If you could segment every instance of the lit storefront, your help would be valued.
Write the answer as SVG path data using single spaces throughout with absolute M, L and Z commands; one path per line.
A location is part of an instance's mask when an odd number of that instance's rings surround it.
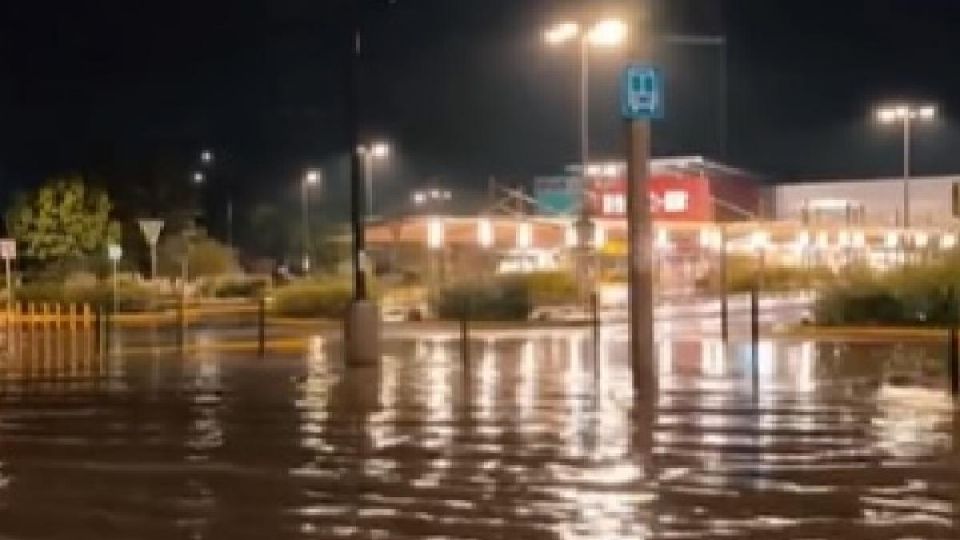
M 931 259 L 955 248 L 958 242 L 954 196 L 958 191 L 953 177 L 912 179 L 911 229 L 900 226 L 902 180 L 855 181 L 791 184 L 762 187 L 751 174 L 696 158 L 654 161 L 651 176 L 651 208 L 654 221 L 653 257 L 660 293 L 692 293 L 724 256 L 750 257 L 765 265 L 839 269 L 856 264 L 884 270 L 911 261 Z M 435 280 L 517 272 L 573 270 L 578 250 L 588 249 L 599 281 L 621 283 L 625 280 L 626 230 L 625 166 L 614 162 L 589 166 L 585 185 L 573 176 L 537 180 L 533 198 L 540 212 L 468 216 L 412 215 L 368 227 L 368 241 L 377 259 Z M 578 225 L 584 210 L 591 223 L 591 236 L 584 246 L 579 238 Z

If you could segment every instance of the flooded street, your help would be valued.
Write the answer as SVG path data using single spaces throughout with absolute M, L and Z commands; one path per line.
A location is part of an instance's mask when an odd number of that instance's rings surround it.
M 655 397 L 634 396 L 622 334 L 606 330 L 596 348 L 588 331 L 570 330 L 521 338 L 477 337 L 465 363 L 456 340 L 423 338 L 391 341 L 382 367 L 345 370 L 336 340 L 314 337 L 306 354 L 271 354 L 266 360 L 240 353 L 140 354 L 104 359 L 65 347 L 3 361 L 0 373 L 0 538 L 129 539 L 345 538 L 528 539 L 709 538 L 942 539 L 959 537 L 960 471 L 960 419 L 944 389 L 942 347 L 792 342 L 762 343 L 756 396 L 752 389 L 750 350 L 738 343 L 727 349 L 717 340 L 660 343 L 659 390 Z

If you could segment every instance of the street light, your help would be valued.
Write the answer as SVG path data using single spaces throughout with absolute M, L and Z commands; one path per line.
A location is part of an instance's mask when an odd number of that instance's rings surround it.
M 226 241 L 229 246 L 233 246 L 233 232 L 234 210 L 232 195 L 230 190 L 230 186 L 224 183 L 225 178 L 222 169 L 218 171 L 216 166 L 217 156 L 213 150 L 209 148 L 202 148 L 199 153 L 199 168 L 193 175 L 193 182 L 197 185 L 205 184 L 215 190 L 218 188 L 226 191 L 225 226 Z M 202 201 L 200 206 L 206 206 Z M 223 168 L 221 163 L 219 170 Z
M 628 25 L 620 19 L 608 19 L 597 22 L 585 36 L 591 45 L 603 47 L 615 47 L 625 42 L 628 34 Z
M 604 19 L 588 27 L 572 21 L 560 22 L 546 29 L 543 36 L 546 43 L 551 46 L 561 46 L 574 41 L 579 42 L 580 56 L 580 128 L 581 200 L 580 217 L 576 225 L 579 248 L 576 254 L 576 272 L 585 300 L 587 291 L 585 285 L 591 273 L 589 266 L 589 249 L 584 248 L 585 236 L 583 229 L 590 228 L 586 199 L 589 157 L 589 52 L 591 47 L 610 48 L 621 46 L 626 40 L 628 29 L 627 23 L 617 19 Z
M 302 265 L 304 273 L 308 273 L 311 267 L 310 252 L 309 208 L 309 188 L 320 185 L 323 180 L 323 171 L 316 169 L 308 169 L 301 182 L 302 243 Z
M 624 21 L 617 19 L 603 19 L 586 28 L 577 22 L 568 21 L 555 24 L 544 31 L 544 41 L 550 46 L 559 46 L 575 41 L 579 41 L 580 51 L 580 135 L 582 175 L 586 176 L 589 160 L 589 51 L 591 46 L 601 48 L 611 48 L 620 46 L 625 42 L 629 32 L 629 27 Z
M 875 112 L 877 121 L 883 124 L 891 124 L 900 123 L 903 128 L 903 200 L 902 204 L 903 222 L 905 228 L 910 227 L 910 204 L 909 181 L 911 173 L 911 149 L 912 127 L 915 122 L 931 122 L 937 118 L 937 110 L 935 106 L 929 105 L 918 106 L 906 104 L 898 104 L 880 107 Z
M 375 142 L 369 145 L 363 145 L 358 148 L 358 152 L 363 157 L 366 197 L 366 215 L 368 221 L 374 214 L 373 177 L 374 159 L 383 160 L 389 158 L 391 151 L 390 143 L 382 142 Z

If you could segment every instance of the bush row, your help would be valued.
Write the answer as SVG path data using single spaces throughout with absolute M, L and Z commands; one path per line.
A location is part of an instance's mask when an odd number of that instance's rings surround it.
M 864 271 L 855 273 L 822 290 L 815 308 L 816 322 L 825 325 L 943 325 L 952 324 L 958 316 L 957 294 L 952 291 L 960 291 L 960 259 L 950 259 L 928 264 L 911 266 L 881 274 L 875 274 Z
M 112 309 L 114 299 L 112 283 L 108 282 L 97 282 L 80 286 L 63 283 L 42 282 L 26 284 L 17 288 L 15 295 L 16 299 L 21 302 L 51 303 L 62 304 L 89 304 L 95 309 Z M 142 312 L 151 309 L 157 301 L 156 297 L 147 289 L 135 283 L 124 281 L 117 284 L 116 307 L 120 312 Z
M 274 290 L 272 306 L 274 312 L 282 316 L 312 318 L 338 318 L 343 315 L 352 297 L 352 289 L 349 283 L 339 279 L 329 279 L 294 282 Z

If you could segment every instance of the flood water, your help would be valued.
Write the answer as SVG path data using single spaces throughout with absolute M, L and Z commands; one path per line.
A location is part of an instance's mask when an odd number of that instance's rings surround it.
M 66 346 L 5 358 L 0 365 L 0 539 L 336 539 L 617 539 L 621 538 L 960 539 L 960 418 L 944 390 L 942 347 L 788 342 L 762 343 L 755 394 L 749 352 L 742 344 L 726 348 L 715 340 L 666 342 L 659 345 L 659 391 L 654 397 L 633 396 L 623 334 L 605 331 L 597 348 L 588 332 L 572 330 L 521 338 L 477 337 L 466 363 L 456 342 L 428 338 L 391 341 L 381 368 L 344 369 L 337 341 L 316 337 L 305 354 L 271 355 L 265 360 L 242 354 L 208 352 L 187 356 L 137 353 L 103 359 Z

